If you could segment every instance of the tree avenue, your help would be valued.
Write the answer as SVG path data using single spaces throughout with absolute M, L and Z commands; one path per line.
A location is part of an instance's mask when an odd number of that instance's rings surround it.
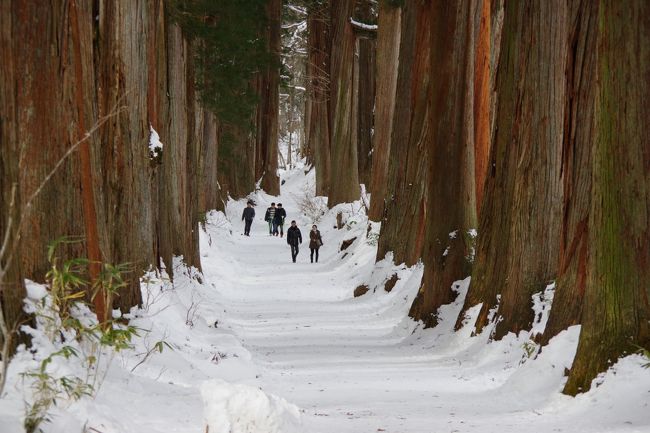
M 280 193 L 279 168 L 291 167 L 292 145 L 315 172 L 315 195 L 328 197 L 329 208 L 361 200 L 373 227 L 380 223 L 375 261 L 391 257 L 395 264 L 424 265 L 423 276 L 408 315 L 430 328 L 439 325 L 439 308 L 456 300 L 455 281 L 472 277 L 455 329 L 470 325 L 475 335 L 490 329 L 489 342 L 530 330 L 536 320 L 532 298 L 554 282 L 554 300 L 546 328 L 534 341 L 543 347 L 569 326 L 581 325 L 578 349 L 563 392 L 573 395 L 590 390 L 593 379 L 621 357 L 650 347 L 650 70 L 650 3 L 645 0 L 579 0 L 519 1 L 499 0 L 415 1 L 365 0 L 139 0 L 116 2 L 7 0 L 0 4 L 0 232 L 0 294 L 3 341 L 22 341 L 18 326 L 32 319 L 22 310 L 26 278 L 43 282 L 49 269 L 46 246 L 65 236 L 84 237 L 84 242 L 63 243 L 62 256 L 90 259 L 89 281 L 99 280 L 99 263 L 128 263 L 129 272 L 113 296 L 88 289 L 100 320 L 109 319 L 112 307 L 125 313 L 142 302 L 139 278 L 149 269 L 166 269 L 172 278 L 174 256 L 201 270 L 198 229 L 207 212 L 259 189 L 274 196 Z M 289 137 L 289 161 L 282 159 L 279 144 Z M 43 18 L 35 25 L 25 18 L 29 15 Z

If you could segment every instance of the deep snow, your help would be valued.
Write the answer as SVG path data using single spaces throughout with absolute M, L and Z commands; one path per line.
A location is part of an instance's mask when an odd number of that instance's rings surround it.
M 299 214 L 297 201 L 313 188 L 313 171 L 306 175 L 298 169 L 282 173 L 284 184 L 279 199 L 259 192 L 250 195 L 258 204 L 250 238 L 242 235 L 241 213 L 246 200 L 229 202 L 226 214 L 211 211 L 201 235 L 202 274 L 183 265 L 181 257 L 173 263 L 175 280 L 151 273 L 143 278 L 144 308 L 131 311 L 132 324 L 151 331 L 136 341 L 136 349 L 115 356 L 96 398 L 58 406 L 43 431 L 61 433 L 95 431 L 104 433 L 187 432 L 211 432 L 362 433 L 383 431 L 396 433 L 485 432 L 650 432 L 650 371 L 643 369 L 641 356 L 626 357 L 600 378 L 592 391 L 574 398 L 559 394 L 578 342 L 578 326 L 563 332 L 538 354 L 528 332 L 487 344 L 489 330 L 472 338 L 469 327 L 451 332 L 470 280 L 457 282 L 458 300 L 440 310 L 441 323 L 436 329 L 424 330 L 406 315 L 419 286 L 423 267 L 404 268 L 387 259 L 375 265 L 373 237 L 366 238 L 367 223 L 360 203 L 337 206 L 318 222 L 324 240 L 319 264 L 309 264 L 308 231 L 312 221 Z M 20 432 L 25 383 L 17 375 L 53 348 L 42 347 L 35 354 L 22 350 L 11 365 L 10 381 L 0 404 L 0 433 Z M 282 202 L 290 219 L 297 219 L 305 240 L 295 265 L 284 239 L 269 236 L 263 213 L 271 201 Z M 552 297 L 552 286 L 532 300 L 539 317 L 533 332 L 543 329 Z M 174 348 L 155 355 L 136 367 L 146 351 L 162 338 Z M 400 279 L 390 294 L 383 291 L 383 284 L 395 272 Z M 371 290 L 359 299 L 351 297 L 355 286 L 366 282 Z M 333 228 L 337 211 L 344 212 L 347 225 L 339 231 Z M 30 297 L 43 297 L 42 286 L 30 284 Z M 55 363 L 53 369 L 81 370 L 71 363 Z M 358 237 L 344 253 L 337 250 L 342 241 Z

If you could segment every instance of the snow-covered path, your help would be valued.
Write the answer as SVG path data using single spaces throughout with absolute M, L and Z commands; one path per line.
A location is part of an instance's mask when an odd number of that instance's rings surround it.
M 374 247 L 357 242 L 346 257 L 337 250 L 342 239 L 365 233 L 365 228 L 333 230 L 331 214 L 320 226 L 325 244 L 321 251 L 321 263 L 309 264 L 308 239 L 303 242 L 297 264 L 291 263 L 289 249 L 284 239 L 269 236 L 267 226 L 261 219 L 271 197 L 262 196 L 250 238 L 239 235 L 242 203 L 230 203 L 227 214 L 234 223 L 233 240 L 220 247 L 219 254 L 227 257 L 231 268 L 226 272 L 206 259 L 203 271 L 208 281 L 233 288 L 222 292 L 228 325 L 251 353 L 261 372 L 259 379 L 265 391 L 281 396 L 301 407 L 305 433 L 357 433 L 384 431 L 397 433 L 562 431 L 571 432 L 648 432 L 648 418 L 635 407 L 628 407 L 616 402 L 617 394 L 624 392 L 613 384 L 613 395 L 602 392 L 573 399 L 560 395 L 563 370 L 573 355 L 578 329 L 565 333 L 562 340 L 545 350 L 536 360 L 525 363 L 523 345 L 528 338 L 507 338 L 502 342 L 486 345 L 483 337 L 469 338 L 468 331 L 450 332 L 458 305 L 448 306 L 449 318 L 435 330 L 422 330 L 405 316 L 419 283 L 420 270 L 398 270 L 402 279 L 390 294 L 380 290 L 355 299 L 351 294 L 359 281 L 381 280 L 394 271 L 387 269 L 373 276 Z M 292 193 L 279 198 L 289 213 L 288 219 L 296 218 L 306 239 L 311 222 L 297 216 L 298 210 Z
M 470 279 L 455 283 L 458 300 L 440 309 L 438 327 L 426 330 L 408 318 L 408 310 L 419 288 L 423 268 L 392 264 L 391 256 L 375 264 L 377 228 L 373 223 L 370 232 L 360 203 L 339 205 L 323 215 L 319 223 L 324 243 L 319 264 L 309 263 L 308 234 L 311 223 L 300 211 L 296 201 L 313 187 L 313 175 L 299 169 L 284 174 L 281 198 L 257 192 L 250 196 L 258 202 L 251 237 L 242 236 L 241 212 L 246 200 L 228 202 L 226 213 L 211 211 L 200 234 L 203 273 L 187 267 L 179 256 L 163 271 L 151 270 L 142 279 L 143 306 L 129 312 L 130 324 L 142 331 L 130 349 L 105 355 L 103 363 L 91 370 L 100 376 L 95 396 L 74 401 L 60 396 L 42 429 L 46 433 L 92 431 L 106 433 L 338 433 L 523 433 L 650 433 L 650 370 L 642 368 L 647 361 L 639 355 L 627 356 L 599 378 L 589 393 L 573 398 L 560 394 L 578 342 L 578 326 L 563 332 L 539 353 L 529 331 L 488 343 L 489 327 L 480 336 L 472 336 L 469 325 L 456 332 L 452 331 Z M 64 342 L 48 337 L 43 326 L 31 330 L 36 350 L 21 348 L 11 363 L 6 393 L 0 400 L 0 433 L 21 433 L 26 401 L 40 398 L 20 374 L 39 368 L 39 361 L 65 345 L 73 345 L 80 354 L 93 348 L 72 336 Z M 290 219 L 297 219 L 305 237 L 297 263 L 292 263 L 285 239 L 270 237 L 262 217 L 270 201 L 282 201 Z M 90 369 L 84 356 L 67 359 L 56 356 L 48 371 L 57 377 L 86 377 Z M 552 286 L 533 302 L 538 317 L 533 330 L 542 330 L 551 305 Z M 28 282 L 29 306 L 45 305 L 47 287 Z M 368 293 L 355 299 L 352 291 L 362 283 L 369 287 Z M 390 293 L 384 290 L 385 282 L 394 275 L 399 278 Z M 336 212 L 343 212 L 344 228 L 334 229 Z M 342 241 L 357 238 L 346 251 L 338 251 Z M 90 313 L 81 308 L 78 316 L 88 321 Z M 164 351 L 155 348 L 165 342 Z

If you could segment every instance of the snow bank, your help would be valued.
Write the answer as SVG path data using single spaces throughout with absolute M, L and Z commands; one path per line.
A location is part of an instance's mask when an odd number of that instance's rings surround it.
M 211 433 L 300 433 L 300 413 L 298 407 L 277 396 L 267 394 L 258 388 L 242 384 L 230 384 L 221 380 L 211 380 L 205 382 L 201 387 L 201 393 L 204 403 L 206 430 Z

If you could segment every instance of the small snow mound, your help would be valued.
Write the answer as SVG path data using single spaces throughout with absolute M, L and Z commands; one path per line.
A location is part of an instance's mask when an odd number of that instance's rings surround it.
M 204 413 L 207 430 L 211 433 L 297 433 L 301 431 L 300 413 L 298 407 L 279 397 L 265 393 L 259 389 L 251 386 L 240 384 L 231 384 L 218 379 L 203 382 L 201 392 L 204 403 Z

